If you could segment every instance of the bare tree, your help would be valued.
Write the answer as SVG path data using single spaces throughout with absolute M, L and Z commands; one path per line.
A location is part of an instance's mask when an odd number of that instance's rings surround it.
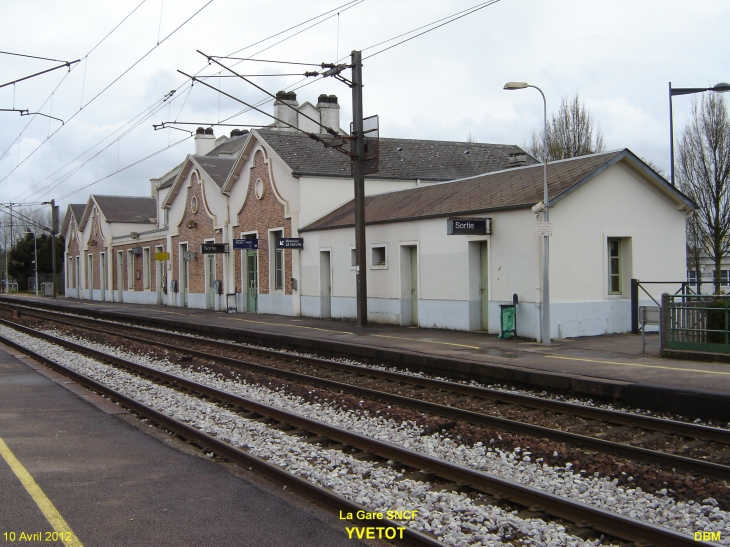
M 687 263 L 687 270 L 695 272 L 696 286 L 696 293 L 701 295 L 702 273 L 702 259 L 705 254 L 702 233 L 699 224 L 700 221 L 697 212 L 693 212 L 686 220 L 686 241 Z
M 697 244 L 702 250 L 704 254 L 713 260 L 715 268 L 714 290 L 716 295 L 721 293 L 722 261 L 730 252 L 730 121 L 726 104 L 722 97 L 713 93 L 703 94 L 700 100 L 694 100 L 692 106 L 692 118 L 684 128 L 679 144 L 678 154 L 677 178 L 680 189 L 698 205 L 695 214 L 697 218 Z
M 557 114 L 553 114 L 547 128 L 548 146 L 547 156 L 550 161 L 575 157 L 599 152 L 604 149 L 604 144 L 602 131 L 576 93 L 573 98 L 563 97 L 560 108 Z M 534 130 L 526 149 L 531 155 L 541 160 L 545 159 L 544 140 L 544 130 Z

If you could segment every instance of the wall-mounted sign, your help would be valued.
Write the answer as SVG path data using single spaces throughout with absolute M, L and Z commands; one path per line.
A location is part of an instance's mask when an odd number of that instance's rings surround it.
M 143 250 L 141 246 L 130 249 L 131 250 L 133 255 L 141 255 L 143 254 Z
M 276 243 L 276 248 L 284 248 L 299 249 L 303 249 L 303 238 L 277 238 Z
M 479 218 L 477 219 L 447 219 L 447 235 L 484 235 L 492 233 L 492 218 Z
M 201 254 L 214 254 L 229 253 L 229 245 L 226 243 L 216 244 L 218 243 L 203 243 L 201 246 Z
M 165 252 L 156 252 L 155 255 L 155 260 L 160 261 L 164 261 L 169 260 L 169 253 Z
M 233 246 L 234 250 L 237 249 L 258 249 L 259 247 L 258 243 L 258 239 L 233 239 Z
M 534 226 L 536 226 L 535 230 L 536 236 L 544 236 L 548 237 L 552 236 L 551 223 L 549 222 L 539 222 Z

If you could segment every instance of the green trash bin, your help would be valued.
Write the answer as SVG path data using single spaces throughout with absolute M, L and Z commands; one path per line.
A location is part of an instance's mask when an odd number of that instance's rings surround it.
M 516 336 L 516 304 L 505 304 L 500 306 L 501 312 L 500 331 L 499 339 L 508 339 Z

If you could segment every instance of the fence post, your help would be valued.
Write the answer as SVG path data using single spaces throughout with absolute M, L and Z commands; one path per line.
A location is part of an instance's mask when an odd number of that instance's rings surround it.
M 670 334 L 671 322 L 670 295 L 664 292 L 661 297 L 660 322 L 660 354 L 666 349 L 668 348 L 668 343 Z
M 639 334 L 639 318 L 638 314 L 639 310 L 639 280 L 631 278 L 630 283 L 631 314 L 631 330 L 633 334 Z

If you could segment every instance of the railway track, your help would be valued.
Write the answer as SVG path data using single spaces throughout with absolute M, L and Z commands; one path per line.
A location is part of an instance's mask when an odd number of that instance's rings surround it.
M 692 537 L 509 481 L 332 426 L 139 364 L 19 325 L 1 321 L 6 325 L 21 332 L 129 371 L 160 384 L 213 401 L 236 411 L 246 418 L 260 420 L 277 429 L 287 428 L 294 434 L 312 436 L 316 441 L 330 443 L 330 447 L 358 453 L 366 458 L 395 462 L 408 468 L 416 475 L 445 483 L 445 488 L 466 489 L 478 493 L 481 503 L 515 506 L 535 517 L 548 516 L 573 523 L 572 529 L 582 536 L 600 537 L 589 532 L 593 530 L 638 545 L 664 547 L 696 545 Z M 307 497 L 334 510 L 367 511 L 364 507 L 287 472 L 214 437 L 163 414 L 18 343 L 3 337 L 5 343 L 49 366 L 192 442 L 225 458 L 252 468 L 292 487 Z M 403 537 L 404 543 L 414 545 L 440 545 L 434 538 L 406 528 Z M 380 521 L 383 526 L 397 527 L 398 523 Z
M 632 460 L 648 462 L 668 469 L 721 480 L 730 480 L 730 467 L 724 463 L 730 454 L 730 430 L 633 414 L 418 376 L 272 350 L 242 346 L 238 344 L 165 331 L 165 338 L 172 342 L 163 342 L 157 332 L 141 327 L 68 316 L 57 312 L 23 310 L 23 314 L 64 325 L 121 337 L 177 352 L 182 352 L 201 360 L 215 361 L 233 368 L 276 377 L 281 379 L 411 408 L 456 422 L 462 422 L 571 445 L 598 452 L 612 454 Z M 663 442 L 672 447 L 690 447 L 696 457 L 643 447 L 647 442 L 657 446 Z M 582 432 L 565 431 L 565 423 Z M 612 436 L 622 437 L 622 441 L 604 438 Z M 260 362 L 251 362 L 251 356 L 255 356 Z M 533 423 L 541 420 L 546 426 Z

